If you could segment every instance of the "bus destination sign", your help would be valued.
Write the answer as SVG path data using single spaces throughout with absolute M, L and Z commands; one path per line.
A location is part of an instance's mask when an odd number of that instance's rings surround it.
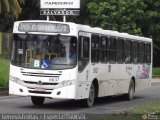
M 18 27 L 18 31 L 23 32 L 39 32 L 54 33 L 68 33 L 70 32 L 69 25 L 65 24 L 56 23 L 52 23 L 36 22 L 21 22 Z
M 41 10 L 40 13 L 40 15 L 79 15 L 79 10 Z

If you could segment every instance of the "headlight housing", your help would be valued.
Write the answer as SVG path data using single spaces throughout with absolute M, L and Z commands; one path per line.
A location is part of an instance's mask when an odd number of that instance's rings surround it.
M 20 85 L 23 85 L 24 83 L 22 80 L 16 77 L 10 76 L 10 81 L 14 82 Z
M 69 80 L 67 81 L 63 81 L 58 84 L 55 88 L 59 88 L 64 87 L 71 85 L 74 85 L 75 83 L 75 81 L 73 80 Z

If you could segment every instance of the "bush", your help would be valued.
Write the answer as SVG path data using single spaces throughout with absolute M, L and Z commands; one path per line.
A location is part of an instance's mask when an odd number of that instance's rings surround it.
M 155 67 L 157 68 L 153 68 L 153 75 L 160 75 L 160 67 Z
M 10 63 L 8 59 L 1 59 L 0 57 L 0 87 L 8 87 L 9 79 L 9 65 Z
M 11 55 L 11 47 L 12 49 L 11 45 L 12 47 L 12 42 L 13 38 L 11 33 L 4 33 L 0 32 L 0 57 L 4 58 L 9 59 Z

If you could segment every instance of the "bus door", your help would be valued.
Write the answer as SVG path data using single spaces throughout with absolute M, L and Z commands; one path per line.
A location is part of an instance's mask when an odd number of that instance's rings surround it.
M 89 61 L 90 51 L 89 47 L 90 45 L 90 41 L 89 37 L 85 36 L 81 36 L 80 34 L 79 38 L 78 47 L 78 92 L 77 97 L 78 99 L 82 99 L 88 97 L 87 94 L 89 90 L 90 86 L 88 83 L 89 83 L 90 71 Z

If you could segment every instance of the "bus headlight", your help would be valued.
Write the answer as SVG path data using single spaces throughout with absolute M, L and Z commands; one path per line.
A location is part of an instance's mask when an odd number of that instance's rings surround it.
M 10 76 L 10 81 L 12 81 L 20 85 L 22 85 L 24 82 L 18 78 L 16 77 Z
M 67 81 L 63 81 L 59 83 L 56 87 L 57 88 L 65 87 L 70 85 L 74 85 L 75 83 L 75 81 L 73 80 L 69 80 Z

